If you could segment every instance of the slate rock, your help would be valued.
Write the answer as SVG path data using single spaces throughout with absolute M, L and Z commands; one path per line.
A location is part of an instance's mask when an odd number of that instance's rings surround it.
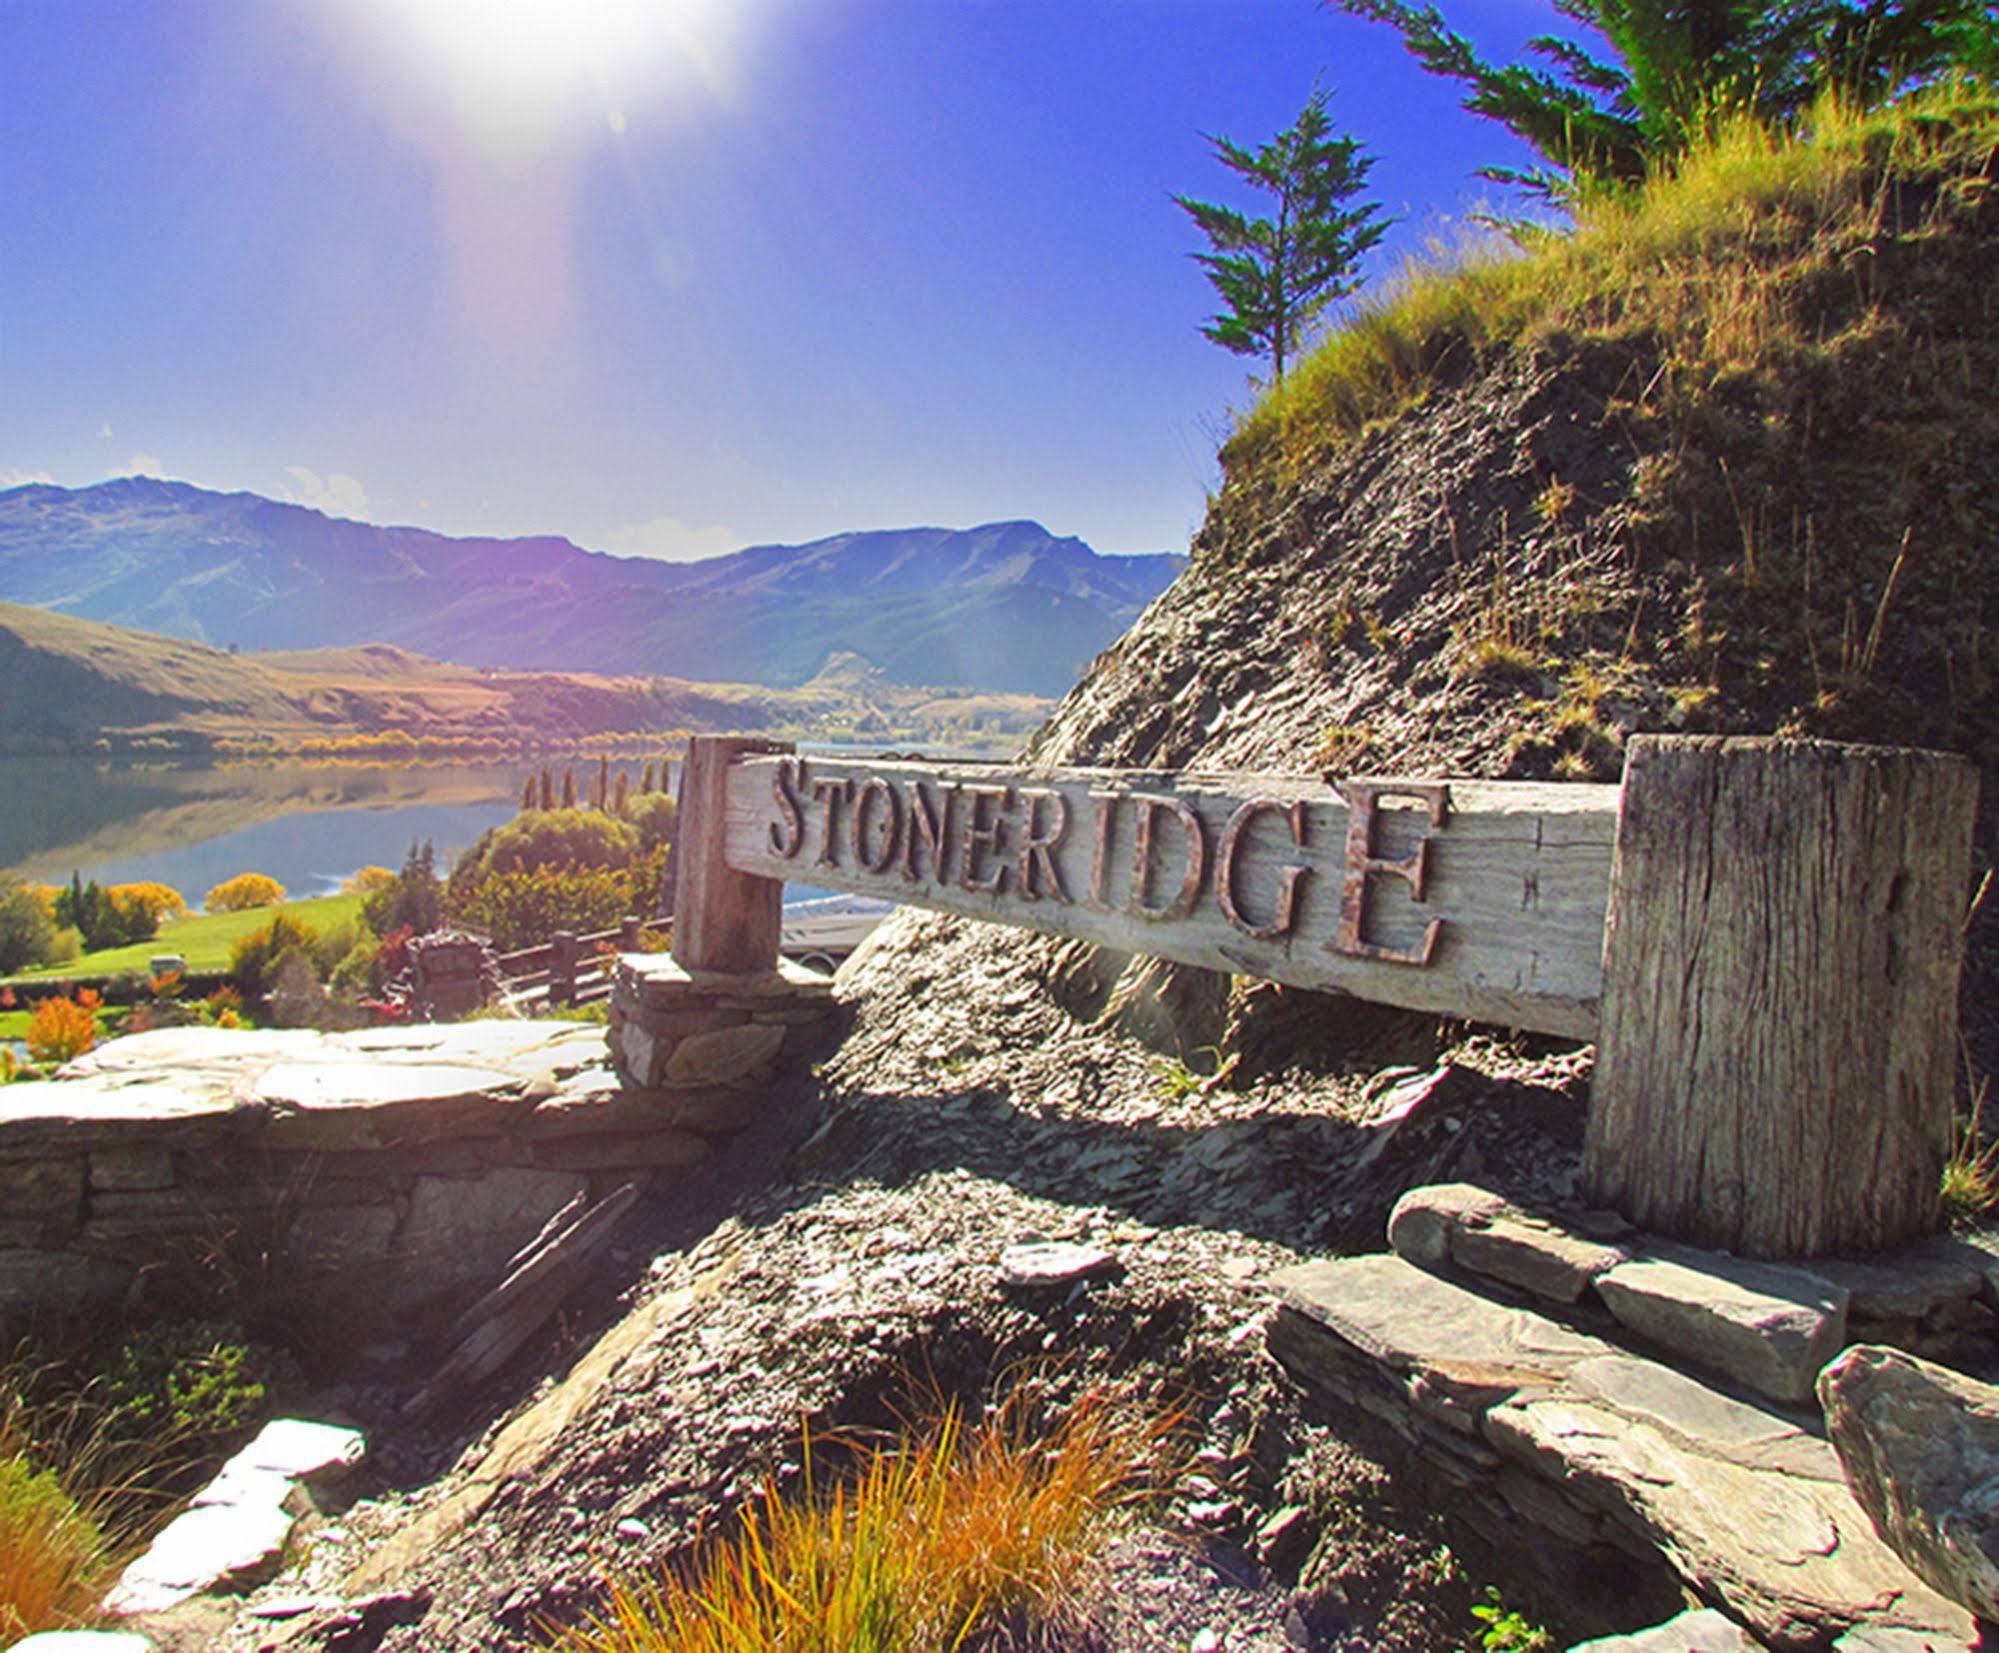
M 1720 1612 L 1713 1609 L 1693 1609 L 1655 1626 L 1629 1633 L 1598 1638 L 1574 1645 L 1568 1653 L 1759 1653 L 1765 1645 Z
M 1785 1403 L 1809 1402 L 1819 1371 L 1844 1343 L 1848 1299 L 1846 1290 L 1800 1267 L 1748 1261 L 1724 1254 L 1654 1242 L 1644 1254 L 1610 1269 L 1595 1281 L 1600 1296 L 1621 1324 L 1674 1355 Z
M 1000 1272 L 1005 1285 L 1022 1288 L 1050 1287 L 1069 1284 L 1107 1271 L 1115 1266 L 1115 1259 L 1111 1253 L 1099 1247 L 1073 1242 L 1036 1241 L 1017 1244 L 1008 1248 L 1000 1259 Z
M 1388 1238 L 1398 1254 L 1422 1267 L 1433 1268 L 1450 1263 L 1558 1303 L 1574 1303 L 1597 1278 L 1629 1257 L 1628 1250 L 1573 1233 L 1557 1223 L 1533 1215 L 1495 1193 L 1465 1182 L 1412 1189 L 1397 1202 L 1389 1221 Z
M 1863 1345 L 1848 1350 L 1825 1370 L 1817 1384 L 1828 1432 L 1851 1489 L 1885 1543 L 1934 1589 L 1983 1619 L 1999 1620 L 1999 1389 L 1891 1348 Z
M 193 1506 L 162 1530 L 147 1550 L 129 1566 L 105 1602 L 106 1611 L 120 1618 L 161 1611 L 197 1594 L 249 1588 L 276 1572 L 293 1526 L 293 1517 L 280 1506 L 260 1502 L 248 1504 L 213 1504 Z
M 665 1085 L 701 1085 L 739 1082 L 758 1076 L 774 1062 L 786 1038 L 785 1027 L 753 1023 L 683 1037 L 663 1067 L 662 1080 Z

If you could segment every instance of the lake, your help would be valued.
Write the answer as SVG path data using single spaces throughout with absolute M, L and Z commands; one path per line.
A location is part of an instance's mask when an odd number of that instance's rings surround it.
M 521 788 L 533 765 L 383 765 L 283 763 L 225 765 L 104 763 L 87 759 L 0 757 L 0 871 L 39 882 L 66 883 L 73 871 L 104 884 L 157 880 L 180 890 L 197 909 L 208 888 L 242 872 L 265 872 L 300 898 L 330 893 L 358 866 L 400 867 L 413 841 L 429 839 L 436 848 L 440 873 L 483 831 L 516 815 Z M 831 892 L 791 883 L 786 901 L 811 899 Z M 1005 760 L 1010 748 L 936 754 Z M 876 749 L 807 742 L 802 750 L 827 752 Z M 574 759 L 580 784 L 594 773 L 595 759 Z M 644 760 L 612 760 L 637 782 Z
M 211 886 L 244 871 L 266 872 L 300 897 L 328 893 L 362 865 L 400 866 L 414 839 L 434 842 L 441 871 L 484 830 L 513 817 L 529 766 L 277 764 L 206 766 L 108 765 L 73 759 L 0 757 L 0 869 L 43 882 L 66 882 L 73 870 L 105 884 L 155 879 L 180 889 L 195 906 Z M 641 765 L 627 761 L 635 781 Z

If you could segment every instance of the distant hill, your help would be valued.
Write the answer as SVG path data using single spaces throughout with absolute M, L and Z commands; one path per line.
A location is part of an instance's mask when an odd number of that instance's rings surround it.
M 787 685 L 806 683 L 834 654 L 857 654 L 900 684 L 951 684 L 996 691 L 1059 695 L 1170 581 L 1185 559 L 1164 555 L 1109 557 L 1030 522 L 848 533 L 800 546 L 761 546 L 691 564 L 588 553 L 564 538 L 467 539 L 341 520 L 248 493 L 220 494 L 176 482 L 131 477 L 77 490 L 36 484 L 0 492 L 0 599 L 175 637 L 255 651 L 385 643 L 465 664 Z
M 502 670 L 444 663 L 383 644 L 263 654 L 233 654 L 201 644 L 0 602 L 0 700 L 8 710 L 0 731 L 0 752 L 142 749 L 366 752 L 369 737 L 419 736 L 426 750 L 503 753 L 534 746 L 563 746 L 596 737 L 707 729 L 764 729 L 863 737 L 1019 734 L 1047 711 L 1035 697 L 941 692 L 887 683 L 877 669 L 850 662 L 799 688 L 693 683 L 677 678 Z

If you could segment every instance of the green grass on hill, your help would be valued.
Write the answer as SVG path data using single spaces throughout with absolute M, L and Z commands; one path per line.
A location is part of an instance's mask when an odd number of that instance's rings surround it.
M 358 922 L 363 896 L 344 894 L 239 912 L 193 916 L 163 924 L 154 940 L 129 946 L 86 953 L 74 961 L 24 972 L 11 980 L 57 977 L 84 978 L 147 970 L 150 958 L 162 954 L 182 954 L 191 972 L 228 969 L 233 945 L 243 936 L 264 926 L 280 910 L 315 929 L 324 930 L 348 921 Z
M 1571 232 L 1550 231 L 1522 251 L 1495 239 L 1413 265 L 1246 412 L 1223 454 L 1232 479 L 1274 467 L 1279 477 L 1419 401 L 1435 384 L 1460 378 L 1500 354 L 1552 338 L 1645 336 L 1663 347 L 1666 368 L 1702 386 L 1734 371 L 1813 356 L 1828 345 L 1812 329 L 1813 298 L 1821 283 L 1863 280 L 1855 271 L 1895 192 L 1935 180 L 1986 181 L 1999 137 L 1999 95 L 1973 81 L 1928 87 L 1886 107 L 1865 111 L 1828 96 L 1793 135 L 1746 120 L 1723 125 L 1642 186 L 1580 201 Z

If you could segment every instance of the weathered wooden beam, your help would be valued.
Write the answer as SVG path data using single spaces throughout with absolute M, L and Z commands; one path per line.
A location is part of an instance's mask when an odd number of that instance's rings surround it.
M 697 736 L 691 739 L 681 778 L 676 821 L 680 850 L 676 916 L 672 946 L 673 959 L 690 972 L 760 974 L 777 969 L 783 882 L 732 868 L 725 855 L 727 797 L 738 760 L 792 751 L 790 744 L 741 736 Z
M 1748 1255 L 1774 1257 L 1882 1250 L 1932 1230 L 1951 1126 L 1963 906 L 1969 886 L 1977 772 L 1966 760 L 1922 751 L 1761 739 L 1636 737 L 1629 750 L 1607 925 L 1601 1029 L 1585 1151 L 1587 1192 L 1650 1229 Z
M 1351 779 L 1339 783 L 1262 777 L 1077 770 L 1032 774 L 1016 769 L 752 754 L 744 747 L 724 771 L 722 861 L 730 876 L 761 891 L 774 955 L 777 881 L 794 880 L 1099 943 L 1114 948 L 1444 1014 L 1580 1038 L 1594 1036 L 1618 791 L 1614 786 Z M 697 740 L 688 763 L 689 787 L 716 785 L 711 757 Z M 685 881 L 706 852 L 688 853 L 680 921 L 711 922 Z

